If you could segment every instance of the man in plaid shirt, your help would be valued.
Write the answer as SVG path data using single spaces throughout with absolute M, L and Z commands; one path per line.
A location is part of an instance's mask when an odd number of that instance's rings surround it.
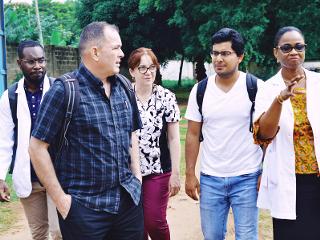
M 74 74 L 79 83 L 80 102 L 71 120 L 67 134 L 68 144 L 62 148 L 60 156 L 54 160 L 54 168 L 52 162 L 63 123 L 66 110 L 64 99 L 65 94 L 63 84 L 60 80 L 53 84 L 51 89 L 44 98 L 38 114 L 36 125 L 32 134 L 29 150 L 33 165 L 40 180 L 57 206 L 61 231 L 64 239 L 89 239 L 93 240 L 112 239 L 141 239 L 143 235 L 143 213 L 140 199 L 141 187 L 141 176 L 139 164 L 137 141 L 134 131 L 140 127 L 139 114 L 135 104 L 131 102 L 118 78 L 115 74 L 119 73 L 121 59 L 124 55 L 121 49 L 122 43 L 116 26 L 101 22 L 94 22 L 85 27 L 80 37 L 79 49 L 82 61 L 79 68 Z

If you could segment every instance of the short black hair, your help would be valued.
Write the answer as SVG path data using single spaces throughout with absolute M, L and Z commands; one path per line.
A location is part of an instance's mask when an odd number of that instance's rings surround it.
M 274 39 L 274 47 L 277 47 L 282 36 L 286 33 L 291 31 L 295 31 L 299 33 L 300 33 L 304 40 L 304 36 L 300 29 L 296 28 L 298 27 L 290 26 L 286 26 L 281 28 L 277 31 L 277 32 Z
M 219 43 L 231 41 L 231 48 L 236 52 L 237 56 L 244 54 L 244 40 L 240 34 L 240 33 L 233 29 L 229 28 L 223 28 L 219 30 L 219 31 L 212 35 L 211 41 L 212 45 Z
M 44 50 L 44 49 L 42 45 L 37 41 L 31 40 L 24 40 L 20 42 L 17 48 L 17 52 L 19 59 L 21 59 L 25 56 L 23 56 L 23 51 L 25 48 L 32 47 L 38 47 L 42 48 L 43 52 Z
M 84 28 L 80 36 L 79 45 L 79 51 L 81 56 L 82 54 L 86 48 L 88 43 L 92 43 L 94 42 L 99 44 L 100 40 L 105 37 L 104 33 L 104 29 L 107 27 L 108 27 L 118 32 L 119 32 L 119 30 L 117 26 L 113 25 L 103 21 L 99 21 L 101 22 L 93 22 L 89 24 L 85 27 Z

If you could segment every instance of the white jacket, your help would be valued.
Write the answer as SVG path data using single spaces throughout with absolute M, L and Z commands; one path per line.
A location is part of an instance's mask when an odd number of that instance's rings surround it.
M 258 207 L 261 208 L 269 209 L 272 217 L 283 219 L 296 219 L 296 190 L 295 167 L 295 155 L 293 142 L 294 116 L 293 109 L 290 100 L 286 100 L 283 104 L 279 125 L 280 129 L 276 137 L 268 147 L 265 158 L 261 183 L 258 198 Z M 315 151 L 318 164 L 320 167 L 320 74 L 304 69 L 306 76 L 306 81 L 307 115 L 313 130 Z M 267 111 L 273 101 L 280 91 L 286 88 L 281 75 L 281 70 L 265 83 L 258 91 L 256 98 L 256 105 L 255 120 L 264 112 Z
M 16 156 L 14 170 L 12 175 L 14 188 L 18 197 L 25 198 L 29 196 L 32 189 L 31 180 L 30 159 L 28 151 L 30 137 L 31 121 L 30 113 L 24 88 L 24 78 L 19 80 L 16 92 L 18 94 L 17 99 L 17 118 L 19 127 L 18 128 L 18 135 Z M 8 96 L 8 89 L 3 94 L 0 100 L 0 179 L 4 180 L 8 171 L 12 159 L 14 140 L 14 125 L 11 113 Z M 45 76 L 43 87 L 43 95 L 46 93 L 50 86 L 49 78 Z

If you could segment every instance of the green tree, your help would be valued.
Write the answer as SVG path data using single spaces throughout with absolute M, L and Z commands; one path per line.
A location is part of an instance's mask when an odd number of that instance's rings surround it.
M 139 9 L 139 0 L 129 0 L 125 1 L 113 0 L 80 0 L 77 10 L 77 15 L 81 28 L 93 21 L 104 21 L 115 24 L 119 27 L 123 45 L 123 49 L 126 55 L 124 63 L 126 64 L 126 60 L 131 51 L 142 46 L 152 48 L 161 63 L 165 64 L 167 60 L 175 58 L 177 54 L 181 52 L 180 33 L 178 27 L 168 25 L 168 19 L 172 14 L 170 11 L 166 12 L 159 12 L 154 9 L 150 9 L 150 11 L 144 12 Z
M 212 34 L 223 27 L 230 27 L 236 29 L 243 35 L 246 40 L 246 54 L 242 69 L 257 65 L 265 61 L 264 55 L 259 52 L 259 47 L 261 43 L 261 38 L 266 28 L 269 21 L 266 16 L 266 10 L 270 0 L 266 0 L 262 2 L 248 0 L 232 1 L 223 1 L 217 0 L 213 1 L 203 0 L 181 0 L 173 1 L 169 4 L 169 0 L 157 0 L 153 2 L 153 7 L 159 11 L 165 11 L 171 8 L 172 2 L 175 4 L 175 10 L 169 21 L 170 24 L 176 26 L 180 29 L 182 37 L 183 51 L 187 59 L 196 63 L 197 68 L 196 73 L 200 75 L 199 80 L 204 77 L 204 69 L 203 65 L 204 61 L 210 61 L 209 54 L 211 46 L 210 39 Z M 160 10 L 158 6 L 162 6 Z
M 77 46 L 80 30 L 80 29 L 75 17 L 75 1 L 69 0 L 63 3 L 55 2 L 51 0 L 43 0 L 38 2 L 44 41 L 44 44 L 55 45 L 70 45 Z M 35 10 L 34 5 L 22 4 L 9 4 L 11 3 L 5 5 L 5 19 L 6 37 L 8 42 L 19 42 L 24 39 L 38 39 Z
M 299 1 L 271 0 L 258 1 L 250 0 L 223 1 L 219 0 L 138 0 L 119 1 L 113 0 L 106 1 L 100 0 L 81 0 L 81 6 L 78 12 L 78 17 L 82 27 L 91 21 L 102 20 L 117 24 L 120 28 L 125 52 L 129 53 L 132 49 L 143 45 L 154 49 L 162 62 L 175 58 L 188 60 L 196 63 L 196 72 L 201 80 L 205 74 L 203 63 L 210 60 L 209 52 L 211 47 L 210 38 L 212 34 L 223 27 L 230 27 L 236 29 L 242 34 L 246 41 L 244 62 L 240 66 L 242 70 L 248 70 L 265 79 L 274 74 L 277 69 L 277 65 L 273 55 L 273 39 L 277 30 L 282 26 L 291 25 L 298 27 L 304 32 L 307 44 L 307 59 L 317 59 L 320 52 L 320 46 L 318 39 L 320 31 L 315 25 L 320 19 L 320 0 L 307 0 L 303 2 Z

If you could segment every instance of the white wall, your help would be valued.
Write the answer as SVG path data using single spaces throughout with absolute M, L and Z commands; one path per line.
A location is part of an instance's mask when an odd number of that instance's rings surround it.
M 162 79 L 171 80 L 178 80 L 179 76 L 180 65 L 180 61 L 169 61 L 167 65 L 165 66 L 161 66 L 161 68 L 160 70 L 162 75 Z M 193 63 L 185 61 L 183 65 L 182 74 L 182 78 L 194 78 L 193 73 L 194 75 L 194 67 Z M 205 66 L 207 73 L 207 75 L 209 75 L 213 74 L 214 70 L 213 72 L 212 64 L 206 63 L 205 62 Z

